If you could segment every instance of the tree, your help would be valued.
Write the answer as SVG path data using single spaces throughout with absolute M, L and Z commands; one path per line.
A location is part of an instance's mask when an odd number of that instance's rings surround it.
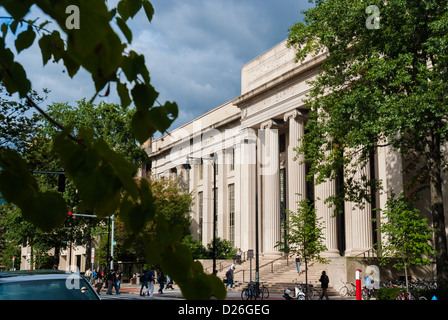
M 408 268 L 413 265 L 430 265 L 429 258 L 434 257 L 437 253 L 429 244 L 432 238 L 432 233 L 434 230 L 429 228 L 427 219 L 420 217 L 419 210 L 414 207 L 413 201 L 402 194 L 396 199 L 394 193 L 388 200 L 386 205 L 387 209 L 383 210 L 383 214 L 380 229 L 385 240 L 382 244 L 380 252 L 381 264 L 384 265 L 393 260 L 393 267 L 399 270 L 404 269 L 406 281 L 406 287 L 408 290 Z
M 171 229 L 178 228 L 180 231 L 180 237 L 183 244 L 189 243 L 188 241 L 184 241 L 185 237 L 189 236 L 191 224 L 190 210 L 192 201 L 192 197 L 191 193 L 186 193 L 179 187 L 178 182 L 174 179 L 161 178 L 148 180 L 151 190 L 154 195 L 154 211 L 156 215 L 162 215 Z M 120 231 L 116 233 L 116 237 L 121 240 L 120 242 L 124 244 L 118 253 L 119 257 L 124 256 L 133 257 L 136 261 L 140 261 L 144 260 L 145 251 L 144 246 L 145 239 L 150 238 L 154 241 L 159 241 L 157 240 L 164 236 L 158 233 L 159 229 L 154 221 L 147 221 L 143 227 L 141 233 L 132 237 L 125 231 L 127 224 L 122 221 L 119 216 L 117 225 Z
M 135 111 L 134 108 L 121 108 L 120 105 L 103 102 L 95 104 L 83 98 L 78 102 L 76 106 L 72 106 L 65 103 L 54 103 L 46 108 L 46 112 L 50 117 L 65 127 L 73 128 L 74 133 L 86 127 L 93 128 L 95 137 L 100 137 L 106 141 L 108 145 L 112 147 L 114 151 L 123 156 L 126 160 L 131 161 L 138 166 L 146 163 L 148 158 L 147 154 L 139 145 L 131 127 L 132 117 Z M 43 135 L 50 138 L 54 138 L 58 134 L 58 130 L 50 122 L 44 122 L 42 131 Z
M 327 250 L 327 248 L 324 243 L 325 239 L 323 232 L 324 225 L 316 215 L 314 204 L 308 199 L 302 199 L 298 205 L 297 212 L 289 211 L 289 219 L 286 223 L 286 229 L 285 240 L 277 242 L 277 247 L 279 247 L 281 251 L 293 256 L 298 254 L 305 263 L 305 281 L 308 285 L 308 262 L 315 260 L 322 263 L 328 263 L 327 259 L 320 256 L 320 253 Z
M 441 146 L 447 142 L 448 132 L 448 106 L 446 93 L 448 88 L 448 49 L 448 9 L 445 2 L 436 0 L 420 1 L 393 0 L 389 1 L 317 0 L 315 7 L 305 11 L 305 23 L 298 23 L 291 28 L 288 43 L 297 48 L 297 60 L 302 61 L 309 55 L 325 52 L 326 58 L 320 67 L 318 77 L 311 82 L 313 88 L 308 98 L 309 116 L 302 145 L 298 152 L 304 155 L 305 161 L 310 164 L 309 178 L 316 177 L 316 183 L 335 177 L 343 171 L 345 179 L 338 201 L 346 200 L 355 202 L 370 201 L 371 196 L 381 185 L 380 181 L 369 180 L 365 174 L 361 179 L 353 179 L 355 172 L 367 167 L 369 161 L 378 148 L 392 146 L 408 159 L 415 159 L 411 165 L 417 183 L 430 189 L 430 203 L 435 232 L 434 239 L 437 252 L 437 282 L 442 287 L 448 287 L 448 250 L 442 192 L 442 170 L 447 167 L 447 159 L 442 156 Z
M 201 267 L 194 262 L 189 251 L 180 241 L 181 233 L 174 227 L 164 223 L 164 218 L 153 213 L 153 195 L 147 180 L 135 181 L 136 166 L 111 148 L 103 138 L 96 136 L 91 128 L 80 128 L 76 132 L 56 121 L 37 105 L 29 94 L 32 86 L 22 65 L 15 60 L 14 52 L 7 45 L 6 37 L 11 36 L 15 38 L 14 45 L 18 54 L 30 47 L 37 38 L 44 66 L 49 61 L 62 62 L 66 68 L 68 76 L 72 77 L 82 68 L 92 76 L 96 93 L 92 100 L 105 89 L 103 96 L 110 94 L 110 90 L 115 87 L 120 98 L 122 108 L 128 108 L 133 101 L 135 108 L 131 122 L 132 131 L 139 143 L 143 143 L 157 131 L 166 132 L 178 114 L 177 104 L 169 101 L 162 105 L 157 102 L 158 93 L 151 84 L 144 56 L 126 48 L 132 41 L 132 33 L 126 22 L 143 9 L 149 22 L 153 19 L 154 9 L 149 0 L 120 0 L 115 8 L 108 8 L 106 0 L 72 1 L 67 0 L 33 1 L 18 1 L 4 0 L 0 4 L 10 16 L 1 26 L 0 49 L 0 79 L 9 94 L 16 93 L 58 129 L 59 133 L 54 140 L 53 150 L 60 160 L 67 176 L 75 185 L 79 199 L 78 210 L 95 212 L 100 218 L 116 213 L 125 222 L 127 232 L 133 235 L 140 232 L 146 221 L 154 220 L 163 230 L 163 236 L 157 244 L 151 242 L 145 243 L 148 250 L 156 250 L 154 257 L 180 286 L 186 298 L 207 299 L 213 295 L 221 300 L 227 295 L 221 280 L 213 275 L 206 275 Z M 43 231 L 48 232 L 61 226 L 66 218 L 67 203 L 63 197 L 55 191 L 42 189 L 29 171 L 23 158 L 13 148 L 0 149 L 0 192 L 5 200 L 18 206 L 24 219 L 31 222 Z M 45 16 L 58 25 L 58 29 L 51 30 L 50 20 L 40 23 L 25 19 L 32 6 L 36 6 Z M 120 30 L 125 39 L 124 43 L 115 30 Z M 68 7 L 77 9 L 67 14 Z

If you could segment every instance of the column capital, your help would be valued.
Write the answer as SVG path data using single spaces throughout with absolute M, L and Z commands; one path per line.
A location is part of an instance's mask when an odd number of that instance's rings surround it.
M 266 121 L 265 121 L 260 124 L 260 129 L 264 130 L 265 129 L 277 129 L 281 127 L 281 125 L 274 119 L 270 119 Z
M 297 109 L 292 109 L 294 110 L 289 111 L 284 114 L 284 120 L 285 122 L 289 120 L 290 118 L 295 119 L 295 118 L 299 118 L 302 120 L 306 119 L 305 118 L 305 113 Z

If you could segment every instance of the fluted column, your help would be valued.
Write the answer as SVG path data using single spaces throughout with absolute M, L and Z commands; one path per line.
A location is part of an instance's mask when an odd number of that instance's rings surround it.
M 301 143 L 300 139 L 303 137 L 305 131 L 304 126 L 305 119 L 301 112 L 297 110 L 293 110 L 284 115 L 284 121 L 289 123 L 289 146 L 287 152 L 287 179 L 288 201 L 288 209 L 295 212 L 297 210 L 298 204 L 301 200 L 305 199 L 307 194 L 306 185 L 306 167 L 304 163 L 301 163 L 303 159 L 303 155 L 297 153 L 295 148 L 300 147 Z
M 275 247 L 281 239 L 281 226 L 280 203 L 280 187 L 279 164 L 279 143 L 278 128 L 272 119 L 261 124 L 261 133 L 264 133 L 264 141 L 261 152 L 261 161 L 262 165 L 261 172 L 263 184 L 262 189 L 262 194 L 263 198 L 262 203 L 262 250 L 265 255 L 274 254 L 278 254 L 279 250 Z
M 361 204 L 345 201 L 345 212 L 346 245 L 345 256 L 355 256 L 373 248 L 372 225 L 372 215 L 371 204 L 365 201 Z M 366 177 L 367 181 L 370 180 L 370 167 L 368 161 L 364 168 L 358 166 L 353 176 L 354 181 L 360 182 L 362 179 L 362 175 Z M 350 177 L 343 177 L 346 179 Z
M 239 224 L 236 220 L 237 228 L 240 232 L 235 234 L 240 236 L 240 246 L 244 252 L 249 249 L 255 250 L 255 216 L 256 212 L 255 208 L 256 176 L 256 151 L 257 137 L 254 130 L 247 128 L 242 131 L 241 136 L 242 143 L 239 146 L 239 150 L 235 155 L 235 164 L 239 167 L 240 185 L 240 195 L 236 195 L 240 200 L 240 205 Z
M 322 218 L 323 226 L 324 227 L 323 232 L 325 239 L 325 244 L 327 248 L 327 251 L 320 254 L 324 257 L 339 256 L 340 254 L 338 247 L 337 226 L 337 220 L 335 214 L 335 207 L 330 203 L 325 203 L 326 199 L 336 194 L 336 180 L 327 180 L 322 183 L 315 186 L 315 195 L 316 199 L 315 201 L 316 215 L 318 218 Z

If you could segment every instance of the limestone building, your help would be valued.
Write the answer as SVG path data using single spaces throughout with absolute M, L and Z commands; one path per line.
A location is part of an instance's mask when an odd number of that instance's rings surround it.
M 384 208 L 388 195 L 392 190 L 397 194 L 403 189 L 403 160 L 400 154 L 387 147 L 379 149 L 373 160 L 369 174 L 383 181 L 384 192 L 377 194 L 372 205 L 368 205 L 362 211 L 349 203 L 345 204 L 343 215 L 333 216 L 333 208 L 322 202 L 336 191 L 336 181 L 331 181 L 315 186 L 305 180 L 307 167 L 293 159 L 298 155 L 294 150 L 303 134 L 307 114 L 303 101 L 310 89 L 308 81 L 317 75 L 319 66 L 325 58 L 325 54 L 307 58 L 302 64 L 295 63 L 295 49 L 287 48 L 286 40 L 243 66 L 241 95 L 161 137 L 144 145 L 152 162 L 141 174 L 151 174 L 152 178 L 177 177 L 194 196 L 194 203 L 191 209 L 193 234 L 205 244 L 212 240 L 214 207 L 216 201 L 217 236 L 232 241 L 235 247 L 244 250 L 255 249 L 255 218 L 258 213 L 259 252 L 264 256 L 279 255 L 278 249 L 274 246 L 282 237 L 286 209 L 295 211 L 301 197 L 316 199 L 317 214 L 324 219 L 327 257 L 357 257 L 371 251 L 379 237 L 371 219 L 377 212 L 372 210 L 372 206 Z M 445 215 L 448 216 L 448 200 L 445 196 Z M 212 172 L 216 163 L 216 180 Z M 444 190 L 446 195 L 447 186 L 445 177 Z M 188 156 L 190 170 L 186 165 Z

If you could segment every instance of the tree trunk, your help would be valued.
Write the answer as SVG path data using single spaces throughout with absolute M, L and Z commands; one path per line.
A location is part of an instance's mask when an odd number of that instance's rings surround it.
M 437 283 L 440 288 L 448 289 L 448 250 L 443 202 L 442 189 L 441 164 L 440 135 L 433 133 L 430 154 L 428 161 L 430 180 L 430 200 L 433 219 L 433 223 L 435 231 L 435 248 L 437 251 Z

